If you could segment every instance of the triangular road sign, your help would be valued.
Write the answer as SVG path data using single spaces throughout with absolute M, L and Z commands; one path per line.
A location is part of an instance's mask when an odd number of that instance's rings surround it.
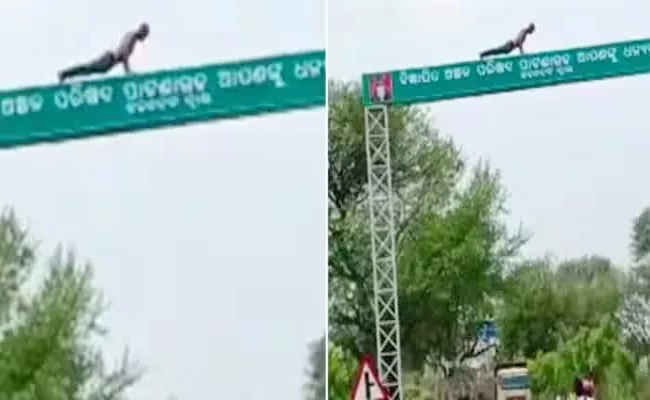
M 353 391 L 351 396 L 351 400 L 390 400 L 390 397 L 387 391 L 381 382 L 375 366 L 374 361 L 371 356 L 362 356 L 357 374 Z

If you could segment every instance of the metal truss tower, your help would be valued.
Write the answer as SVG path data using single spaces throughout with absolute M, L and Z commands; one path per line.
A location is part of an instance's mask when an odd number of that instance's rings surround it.
M 377 356 L 378 369 L 383 383 L 390 393 L 393 400 L 402 400 L 401 357 L 399 317 L 397 289 L 397 270 L 395 229 L 390 150 L 388 110 L 386 105 L 365 107 L 366 151 L 367 155 L 370 222 L 370 230 L 371 234 L 376 328 Z

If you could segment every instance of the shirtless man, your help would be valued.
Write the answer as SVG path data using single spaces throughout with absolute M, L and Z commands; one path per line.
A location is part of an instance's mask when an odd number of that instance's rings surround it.
M 59 82 L 62 83 L 66 80 L 73 77 L 104 73 L 109 71 L 118 64 L 122 64 L 126 73 L 131 73 L 129 59 L 134 50 L 136 43 L 143 41 L 148 37 L 149 31 L 149 27 L 147 23 L 142 23 L 136 30 L 127 32 L 122 39 L 115 51 L 107 51 L 91 62 L 68 68 L 58 73 Z
M 505 55 L 511 53 L 514 49 L 519 49 L 520 54 L 524 54 L 523 46 L 526 40 L 528 35 L 532 34 L 535 30 L 535 26 L 532 22 L 528 26 L 521 30 L 514 40 L 510 40 L 501 46 L 491 49 L 489 49 L 479 54 L 481 59 L 492 56 L 501 55 Z

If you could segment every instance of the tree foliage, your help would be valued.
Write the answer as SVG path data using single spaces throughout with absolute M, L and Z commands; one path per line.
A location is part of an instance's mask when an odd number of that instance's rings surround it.
M 307 371 L 306 400 L 324 400 L 326 397 L 326 385 L 327 373 L 326 368 L 327 359 L 326 340 L 324 336 L 309 345 L 309 365 Z
M 547 353 L 542 353 L 530 363 L 529 368 L 532 378 L 533 388 L 537 395 L 552 398 L 572 391 L 575 377 L 584 376 L 585 372 L 592 372 L 599 387 L 599 396 L 603 398 L 626 400 L 636 399 L 636 366 L 633 358 L 624 347 L 619 339 L 619 331 L 616 323 L 609 319 L 603 319 L 598 327 L 592 328 L 583 327 L 570 339 L 559 344 L 557 348 Z
M 0 218 L 0 391 L 6 400 L 118 400 L 125 399 L 126 390 L 140 379 L 142 369 L 130 360 L 127 353 L 118 365 L 111 367 L 105 359 L 96 342 L 107 331 L 97 324 L 104 308 L 104 303 L 100 291 L 93 286 L 91 266 L 77 261 L 74 254 L 59 248 L 43 266 L 45 273 L 42 279 L 35 278 L 38 270 L 36 247 L 11 211 L 6 211 Z
M 353 388 L 355 373 L 357 368 L 355 359 L 348 354 L 343 348 L 331 342 L 328 347 L 328 399 L 333 400 L 346 400 L 350 398 L 350 394 Z
M 623 306 L 619 314 L 621 320 L 624 337 L 628 346 L 639 361 L 650 354 L 650 260 L 647 256 L 650 252 L 650 207 L 643 209 L 633 222 L 630 248 L 632 252 L 632 257 L 635 262 L 629 274 Z
M 633 223 L 630 246 L 633 259 L 637 262 L 641 261 L 646 256 L 650 253 L 650 207 L 646 207 L 634 220 Z
M 503 353 L 509 357 L 519 357 L 531 358 L 542 352 L 553 351 L 564 338 L 570 337 L 583 327 L 597 327 L 604 318 L 613 317 L 622 305 L 622 282 L 618 271 L 609 260 L 595 256 L 561 262 L 555 266 L 550 258 L 534 260 L 527 260 L 516 266 L 506 279 L 502 296 L 502 304 L 498 311 L 498 322 Z

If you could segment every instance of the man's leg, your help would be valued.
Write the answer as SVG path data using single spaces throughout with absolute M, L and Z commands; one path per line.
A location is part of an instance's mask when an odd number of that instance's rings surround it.
M 58 75 L 61 83 L 68 79 L 78 76 L 88 75 L 90 69 L 88 64 L 83 64 L 75 66 L 60 71 Z
M 112 53 L 108 52 L 100 57 L 88 63 L 74 66 L 59 72 L 59 78 L 60 82 L 73 77 L 89 75 L 102 73 L 106 73 L 116 65 L 116 61 L 115 57 Z
M 495 48 L 489 49 L 480 53 L 480 58 L 482 58 L 499 55 L 509 54 L 514 48 L 514 42 L 513 44 L 511 40 L 503 45 Z

